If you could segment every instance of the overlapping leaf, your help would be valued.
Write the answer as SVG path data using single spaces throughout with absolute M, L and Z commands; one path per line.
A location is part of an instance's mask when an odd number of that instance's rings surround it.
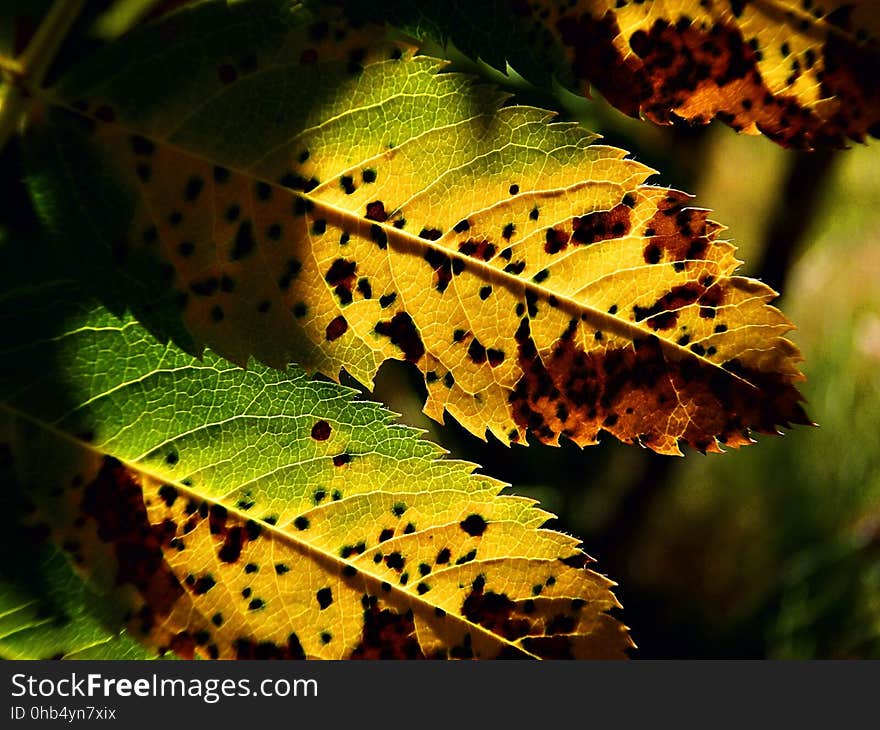
M 570 2 L 505 0 L 477 3 L 391 1 L 382 5 L 382 17 L 392 24 L 400 24 L 420 37 L 454 41 L 465 53 L 481 58 L 503 70 L 506 62 L 535 82 L 545 84 L 552 74 L 569 87 L 589 95 L 591 84 L 619 109 L 635 117 L 641 113 L 658 124 L 680 119 L 702 124 L 717 118 L 740 132 L 763 133 L 784 146 L 808 148 L 819 145 L 843 146 L 850 138 L 862 142 L 866 135 L 880 136 L 880 17 L 874 0 L 577 0 Z M 359 0 L 339 0 L 356 14 L 375 19 L 376 5 Z
M 0 507 L 5 519 L 0 546 L 4 556 L 0 569 L 0 659 L 40 659 L 63 658 L 90 659 L 127 659 L 150 658 L 155 655 L 120 630 L 121 612 L 76 575 L 59 550 L 46 544 L 44 531 L 25 524 L 25 515 L 33 509 L 33 504 L 16 480 L 10 446 L 11 435 L 5 428 L 0 436 Z M 0 229 L 0 251 L 6 246 Z
M 31 590 L 27 581 L 16 580 L 17 576 L 0 576 L 0 659 L 149 659 L 156 655 L 125 634 L 117 632 L 107 625 L 108 613 L 112 613 L 75 573 L 61 553 L 48 553 L 39 563 L 39 573 L 31 577 L 39 580 L 41 592 Z
M 257 366 L 245 371 L 207 352 L 201 361 L 155 339 L 130 317 L 118 318 L 99 306 L 84 302 L 77 284 L 58 281 L 5 292 L 0 316 L 4 340 L 0 370 L 2 436 L 16 474 L 39 509 L 33 523 L 46 526 L 113 609 L 125 615 L 131 634 L 160 651 L 219 658 L 622 657 L 630 642 L 624 627 L 606 612 L 617 605 L 608 580 L 584 567 L 589 561 L 572 538 L 540 527 L 551 516 L 523 497 L 499 496 L 500 482 L 474 474 L 472 464 L 443 459 L 440 449 L 392 422 L 392 415 L 373 404 L 352 401 L 353 392 L 334 384 L 310 381 L 301 370 L 283 372 Z
M 807 422 L 796 389 L 798 352 L 783 336 L 792 326 L 769 302 L 775 293 L 758 282 L 737 277 L 732 245 L 716 239 L 720 229 L 682 193 L 643 184 L 652 171 L 573 125 L 552 122 L 551 114 L 530 107 L 503 106 L 500 94 L 459 75 L 440 73 L 440 63 L 376 39 L 378 30 L 315 19 L 284 3 L 204 4 L 120 41 L 64 78 L 37 110 L 29 142 L 34 200 L 67 246 L 84 246 L 109 299 L 122 299 L 152 327 L 180 316 L 192 339 L 243 365 L 250 356 L 279 367 L 292 360 L 336 378 L 342 367 L 367 385 L 386 358 L 406 359 L 422 371 L 428 390 L 427 413 L 440 420 L 446 410 L 475 434 L 491 432 L 505 442 L 524 440 L 527 431 L 552 444 L 563 434 L 580 444 L 595 443 L 602 430 L 663 453 L 678 453 L 680 441 L 706 451 L 749 443 L 749 429 L 774 433 L 779 425 Z

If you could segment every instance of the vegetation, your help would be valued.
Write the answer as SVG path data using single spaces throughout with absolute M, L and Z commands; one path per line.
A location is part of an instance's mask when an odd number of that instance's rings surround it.
M 0 27 L 3 169 L 0 413 L 7 559 L 0 569 L 0 655 L 8 657 L 403 658 L 617 658 L 625 656 L 876 656 L 880 639 L 877 504 L 880 452 L 870 439 L 879 401 L 877 267 L 869 234 L 878 227 L 876 147 L 834 151 L 880 130 L 877 17 L 861 4 L 705 3 L 457 3 L 255 0 L 164 3 L 13 2 Z M 785 309 L 804 328 L 795 345 L 773 289 L 786 291 Z M 785 440 L 753 437 L 813 421 L 825 428 L 797 428 Z M 729 237 L 746 243 L 748 279 Z

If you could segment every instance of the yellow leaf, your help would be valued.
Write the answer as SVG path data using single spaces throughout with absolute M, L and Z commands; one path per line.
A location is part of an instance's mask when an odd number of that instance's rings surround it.
M 277 371 L 260 365 L 244 371 L 207 352 L 201 361 L 155 340 L 129 315 L 121 319 L 83 299 L 70 282 L 58 282 L 6 292 L 0 318 L 6 337 L 0 374 L 0 445 L 37 512 L 31 521 L 46 528 L 108 607 L 104 614 L 127 622 L 128 635 L 163 653 L 212 658 L 622 658 L 632 644 L 623 625 L 606 611 L 618 607 L 610 580 L 585 567 L 591 562 L 572 537 L 542 527 L 552 516 L 525 498 L 499 494 L 504 484 L 474 472 L 475 465 L 452 460 L 375 404 L 352 400 L 354 392 L 332 383 L 311 381 L 301 370 Z
M 643 2 L 622 0 L 581 0 L 575 3 L 529 2 L 523 23 L 553 37 L 563 50 L 573 79 L 581 83 L 587 92 L 591 83 L 615 106 L 634 117 L 642 113 L 657 123 L 670 123 L 678 118 L 702 124 L 717 118 L 738 131 L 764 134 L 784 146 L 810 148 L 817 145 L 843 146 L 849 138 L 862 142 L 867 134 L 880 135 L 880 86 L 876 82 L 880 57 L 880 17 L 874 0 L 654 0 Z
M 480 437 L 490 432 L 504 442 L 523 442 L 528 432 L 553 445 L 563 435 L 582 445 L 595 443 L 603 431 L 662 453 L 679 453 L 679 441 L 709 452 L 750 442 L 749 431 L 776 432 L 779 425 L 809 422 L 798 401 L 798 351 L 784 336 L 792 324 L 769 303 L 775 293 L 758 282 L 735 276 L 734 248 L 717 237 L 721 228 L 682 193 L 644 184 L 653 171 L 572 124 L 553 122 L 551 113 L 530 107 L 501 105 L 503 97 L 461 75 L 440 72 L 441 63 L 376 39 L 380 31 L 312 21 L 293 11 L 248 15 L 244 6 L 207 5 L 118 43 L 61 81 L 46 102 L 72 107 L 47 111 L 48 132 L 35 128 L 67 175 L 69 186 L 37 197 L 51 215 L 77 201 L 65 230 L 82 225 L 81 207 L 99 209 L 111 192 L 97 187 L 96 177 L 121 197 L 121 213 L 108 221 L 90 215 L 91 239 L 110 249 L 116 271 L 128 272 L 146 257 L 159 261 L 188 329 L 198 342 L 243 365 L 251 356 L 280 368 L 291 360 L 335 378 L 343 368 L 368 386 L 385 358 L 406 359 L 420 370 L 427 386 L 426 412 L 438 420 L 447 412 Z M 199 47 L 199 63 L 189 76 L 165 86 L 168 37 L 176 50 Z M 75 169 L 96 165 L 89 179 L 77 179 Z M 149 290 L 150 305 L 168 294 Z

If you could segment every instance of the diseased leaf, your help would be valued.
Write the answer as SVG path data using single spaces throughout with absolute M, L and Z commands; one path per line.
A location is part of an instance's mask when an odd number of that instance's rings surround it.
M 24 582 L 4 575 L 0 576 L 0 659 L 149 659 L 155 656 L 128 635 L 115 633 L 100 621 L 110 611 L 74 572 L 60 552 L 47 553 L 40 562 L 39 578 L 42 590 L 48 590 L 49 596 L 35 595 Z
M 750 442 L 749 429 L 774 433 L 781 424 L 808 423 L 796 391 L 798 351 L 784 336 L 792 324 L 768 303 L 776 294 L 761 283 L 735 276 L 734 248 L 716 237 L 721 229 L 680 192 L 643 184 L 652 171 L 572 124 L 553 123 L 550 112 L 503 104 L 503 96 L 460 75 L 439 73 L 440 63 L 376 38 L 376 28 L 348 29 L 339 22 L 316 21 L 281 2 L 201 5 L 113 45 L 60 81 L 36 119 L 28 140 L 34 198 L 47 221 L 66 241 L 90 250 L 85 263 L 101 271 L 104 300 L 121 301 L 157 331 L 181 314 L 189 336 L 239 364 L 252 357 L 280 368 L 292 360 L 336 378 L 342 367 L 367 386 L 385 358 L 408 360 L 421 371 L 429 391 L 425 411 L 439 421 L 446 410 L 473 433 L 522 442 L 529 431 L 550 444 L 564 435 L 581 445 L 595 443 L 603 430 L 663 453 L 679 453 L 679 441 L 709 452 Z
M 218 658 L 621 657 L 631 644 L 624 627 L 605 611 L 617 606 L 609 580 L 584 567 L 591 561 L 570 537 L 540 527 L 551 516 L 525 498 L 498 495 L 503 483 L 473 473 L 474 464 L 442 459 L 443 452 L 375 404 L 352 401 L 353 391 L 331 383 L 310 381 L 301 370 L 279 371 L 256 365 L 246 372 L 208 352 L 201 361 L 155 339 L 129 315 L 121 318 L 83 300 L 77 283 L 57 281 L 4 292 L 0 318 L 4 339 L 0 369 L 1 432 L 17 475 L 39 509 L 35 523 L 46 527 L 112 607 L 127 614 L 130 634 L 162 652 Z
M 785 146 L 845 145 L 847 138 L 863 141 L 866 134 L 880 136 L 880 53 L 880 20 L 873 0 L 861 2 L 849 0 L 714 0 L 668 0 L 620 5 L 616 0 L 586 0 L 572 10 L 559 11 L 552 2 L 541 3 L 551 12 L 545 20 L 538 12 L 533 15 L 542 27 L 555 29 L 564 45 L 574 78 L 594 84 L 616 107 L 633 116 L 640 111 L 655 122 L 668 123 L 677 118 L 704 124 L 716 117 L 740 132 L 761 132 Z
M 809 148 L 820 145 L 843 146 L 850 139 L 864 141 L 865 135 L 880 136 L 880 19 L 875 0 L 577 0 L 570 2 L 503 0 L 481 3 L 391 1 L 381 4 L 383 18 L 423 37 L 454 41 L 465 52 L 504 70 L 506 61 L 531 80 L 544 85 L 551 73 L 567 86 L 588 96 L 591 84 L 621 111 L 666 125 L 679 118 L 701 125 L 717 118 L 740 132 L 763 133 L 784 146 Z M 341 0 L 352 12 L 374 19 L 377 5 L 359 0 Z

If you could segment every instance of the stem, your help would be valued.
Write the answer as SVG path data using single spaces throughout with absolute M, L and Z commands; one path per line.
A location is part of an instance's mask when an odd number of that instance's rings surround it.
M 0 88 L 0 151 L 4 147 L 10 136 L 15 132 L 26 109 L 31 95 L 29 90 L 40 87 L 60 46 L 83 6 L 86 0 L 55 0 L 50 10 L 23 53 L 14 60 L 0 55 L 0 69 L 5 83 Z

